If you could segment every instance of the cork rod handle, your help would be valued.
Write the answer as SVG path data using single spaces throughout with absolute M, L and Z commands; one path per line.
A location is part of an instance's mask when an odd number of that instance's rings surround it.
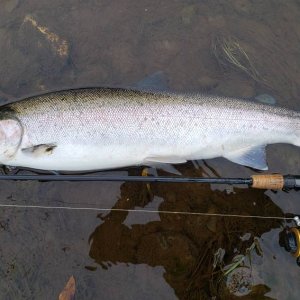
M 267 174 L 263 175 L 253 175 L 251 176 L 252 180 L 252 187 L 258 189 L 265 189 L 282 190 L 284 187 L 285 181 L 283 175 L 277 174 Z

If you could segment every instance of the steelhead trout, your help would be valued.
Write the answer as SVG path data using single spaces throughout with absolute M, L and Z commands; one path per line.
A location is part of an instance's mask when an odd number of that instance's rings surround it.
M 289 109 L 265 105 L 218 96 L 165 94 L 113 88 L 94 88 L 62 91 L 36 96 L 0 107 L 0 163 L 4 165 L 46 170 L 69 171 L 83 171 L 109 169 L 129 166 L 185 163 L 188 160 L 208 159 L 218 157 L 224 157 L 236 163 L 262 170 L 268 169 L 265 158 L 265 145 L 276 143 L 287 143 L 300 146 L 300 113 Z

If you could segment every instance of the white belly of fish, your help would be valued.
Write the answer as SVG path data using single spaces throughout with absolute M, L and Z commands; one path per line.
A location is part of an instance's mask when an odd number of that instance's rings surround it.
M 155 165 L 165 163 L 173 164 L 186 162 L 187 160 L 206 159 L 223 156 L 235 162 L 247 165 L 245 158 L 241 159 L 244 154 L 250 153 L 249 160 L 254 159 L 257 163 L 253 161 L 251 166 L 261 169 L 266 169 L 264 158 L 264 145 L 271 143 L 284 142 L 287 138 L 280 132 L 269 133 L 274 129 L 267 127 L 261 128 L 259 122 L 248 131 L 247 122 L 240 123 L 231 122 L 230 127 L 227 122 L 221 121 L 217 122 L 210 120 L 197 120 L 181 119 L 171 121 L 161 118 L 157 122 L 141 120 L 137 120 L 125 126 L 114 124 L 115 128 L 107 128 L 103 133 L 99 127 L 99 138 L 82 143 L 77 135 L 77 141 L 73 139 L 75 127 L 70 129 L 69 138 L 60 141 L 50 140 L 40 140 L 40 144 L 54 143 L 55 148 L 48 152 L 42 151 L 27 152 L 23 150 L 33 145 L 26 132 L 21 145 L 14 157 L 5 163 L 12 166 L 19 166 L 45 170 L 83 171 L 108 169 L 139 165 Z

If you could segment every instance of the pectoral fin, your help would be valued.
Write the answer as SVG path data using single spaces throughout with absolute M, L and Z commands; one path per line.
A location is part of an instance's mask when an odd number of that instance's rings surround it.
M 171 165 L 174 164 L 184 163 L 187 161 L 181 158 L 169 156 L 164 157 L 158 156 L 150 156 L 152 157 L 147 157 L 144 161 L 144 163 L 145 165 L 164 170 L 165 172 L 177 175 L 181 175 L 181 173 L 173 166 Z
M 53 143 L 49 143 L 51 144 L 43 144 L 35 145 L 31 147 L 25 148 L 22 149 L 22 152 L 27 155 L 31 155 L 36 157 L 40 157 L 46 155 L 51 155 L 56 147 L 57 147 L 57 145 Z
M 233 162 L 259 170 L 267 170 L 268 168 L 266 161 L 266 154 L 265 149 L 266 145 L 259 145 L 261 146 L 249 147 L 243 148 L 235 151 L 228 154 L 224 155 L 224 157 Z

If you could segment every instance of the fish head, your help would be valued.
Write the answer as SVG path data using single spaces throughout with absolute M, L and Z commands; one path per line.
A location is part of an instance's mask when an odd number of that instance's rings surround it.
M 0 161 L 3 162 L 7 160 L 12 158 L 16 153 L 20 145 L 22 140 L 23 130 L 21 123 L 16 119 L 12 119 L 9 118 L 5 119 L 1 119 L 0 122 Z

